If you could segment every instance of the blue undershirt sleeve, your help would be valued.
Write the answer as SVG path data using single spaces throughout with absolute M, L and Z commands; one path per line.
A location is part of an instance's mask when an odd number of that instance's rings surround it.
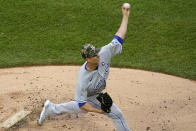
M 78 103 L 79 107 L 83 106 L 83 105 L 87 103 L 85 102 L 83 103 Z
M 115 34 L 114 39 L 117 39 L 121 44 L 122 45 L 124 41 L 123 40 L 122 38 L 116 35 Z

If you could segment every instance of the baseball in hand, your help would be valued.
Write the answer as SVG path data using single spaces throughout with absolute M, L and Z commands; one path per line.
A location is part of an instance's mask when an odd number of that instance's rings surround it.
M 128 3 L 124 3 L 123 6 L 124 8 L 129 9 L 130 8 L 130 4 Z

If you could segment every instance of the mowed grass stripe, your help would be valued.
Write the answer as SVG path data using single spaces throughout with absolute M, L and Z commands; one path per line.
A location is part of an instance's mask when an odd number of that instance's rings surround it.
M 122 54 L 115 57 L 112 61 L 112 66 L 136 68 L 161 72 L 180 76 L 191 79 L 196 79 L 196 16 L 196 2 L 189 0 L 185 1 L 181 0 L 150 0 L 146 1 L 138 0 L 127 0 L 129 1 L 117 0 L 113 1 L 109 0 L 92 1 L 82 0 L 84 1 L 77 0 L 73 1 L 63 0 L 38 0 L 40 1 L 32 0 L 0 0 L 0 67 L 9 67 L 27 65 L 70 64 L 81 64 L 84 62 L 80 55 L 81 46 L 85 43 L 91 43 L 98 47 L 100 47 L 110 42 L 120 25 L 121 19 L 121 6 L 123 2 L 127 2 L 131 3 L 131 12 L 129 21 L 128 30 L 124 45 Z

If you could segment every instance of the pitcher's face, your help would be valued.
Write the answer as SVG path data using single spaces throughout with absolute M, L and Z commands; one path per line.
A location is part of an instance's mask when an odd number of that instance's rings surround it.
M 88 58 L 87 57 L 87 62 L 94 65 L 99 65 L 100 57 L 98 54 L 94 57 Z

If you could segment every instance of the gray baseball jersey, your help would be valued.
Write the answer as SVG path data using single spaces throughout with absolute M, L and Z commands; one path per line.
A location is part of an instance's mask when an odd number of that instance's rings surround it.
M 99 53 L 100 59 L 100 61 L 97 69 L 92 71 L 88 71 L 86 68 L 87 62 L 85 62 L 78 73 L 77 83 L 76 87 L 75 100 L 76 101 L 79 103 L 86 103 L 87 101 L 87 97 L 95 95 L 101 92 L 105 89 L 106 85 L 106 81 L 108 77 L 109 73 L 110 64 L 111 58 L 117 54 L 121 53 L 122 49 L 122 45 L 123 41 L 119 36 L 115 36 L 113 40 L 108 44 L 102 47 Z M 80 104 L 79 105 L 80 107 Z
M 90 71 L 86 70 L 86 61 L 84 64 L 81 68 L 78 74 L 77 87 L 76 89 L 75 100 L 66 103 L 56 104 L 49 102 L 49 104 L 47 108 L 47 113 L 51 113 L 49 115 L 55 114 L 70 113 L 86 113 L 86 111 L 80 109 L 80 107 L 86 103 L 88 101 L 90 105 L 94 107 L 94 108 L 101 109 L 101 107 L 100 103 L 96 98 L 96 94 L 101 92 L 106 86 L 106 81 L 108 77 L 111 57 L 121 52 L 122 48 L 121 47 L 122 42 L 123 44 L 123 40 L 117 36 L 115 36 L 111 43 L 101 48 L 100 52 L 99 53 L 100 57 L 100 61 L 99 65 L 97 69 L 93 71 Z M 104 113 L 104 116 L 105 115 L 112 119 L 113 122 L 115 127 L 116 131 L 130 131 L 130 129 L 120 109 L 114 104 L 113 104 L 111 108 L 111 112 L 109 113 Z

